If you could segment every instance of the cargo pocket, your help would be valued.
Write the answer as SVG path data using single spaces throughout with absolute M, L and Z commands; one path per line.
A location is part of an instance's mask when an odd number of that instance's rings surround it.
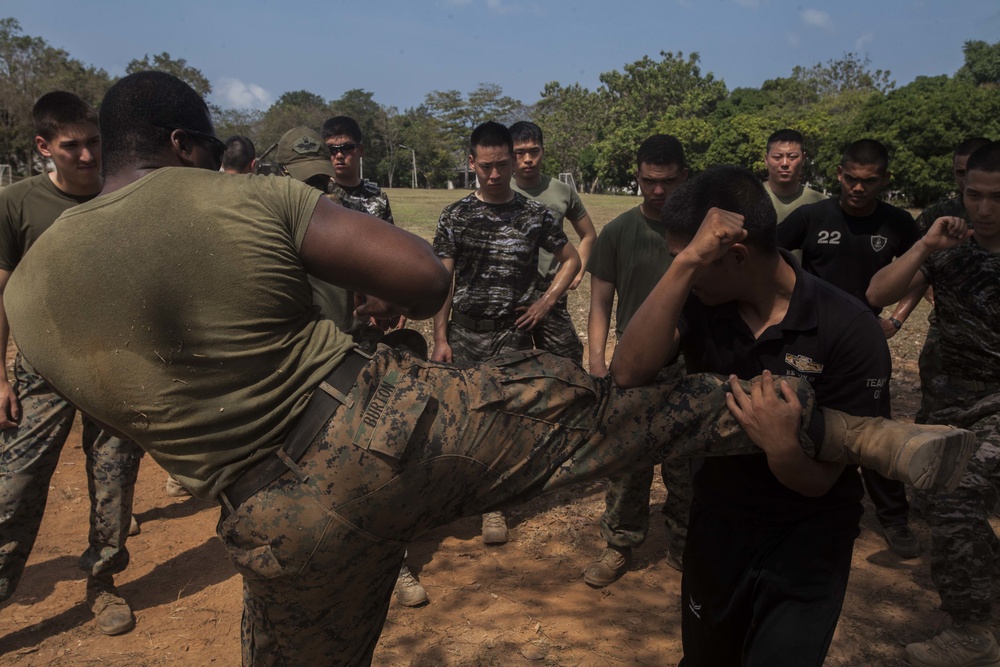
M 395 464 L 403 460 L 418 424 L 432 398 L 427 384 L 394 368 L 383 375 L 362 413 L 352 436 L 352 442 L 355 446 L 388 459 Z

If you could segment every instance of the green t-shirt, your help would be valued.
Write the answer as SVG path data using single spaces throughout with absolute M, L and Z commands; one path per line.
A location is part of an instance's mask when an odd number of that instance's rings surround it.
M 641 212 L 639 206 L 620 215 L 605 226 L 599 234 L 588 262 L 587 271 L 597 278 L 614 285 L 617 295 L 617 306 L 615 316 L 615 334 L 620 337 L 631 318 L 668 269 L 672 260 L 664 236 L 664 225 L 659 221 L 648 219 Z
M 779 196 L 772 192 L 770 188 L 765 183 L 765 187 L 771 199 L 777 214 L 777 220 L 778 224 L 782 223 L 787 216 L 796 209 L 804 205 L 818 202 L 828 198 L 820 192 L 804 186 L 800 186 L 799 190 L 794 194 L 789 196 Z
M 0 270 L 12 271 L 19 263 L 24 254 L 65 210 L 93 199 L 96 195 L 76 196 L 65 193 L 57 188 L 48 174 L 42 174 L 24 180 L 0 190 Z
M 119 190 L 67 211 L 38 241 L 14 271 L 4 295 L 14 340 L 30 364 L 72 403 L 97 420 L 135 440 L 198 497 L 213 498 L 244 469 L 277 448 L 304 407 L 313 390 L 353 346 L 349 338 L 319 316 L 298 250 L 321 192 L 289 178 L 229 175 L 192 168 L 162 168 Z
M 581 199 L 575 189 L 562 181 L 555 180 L 548 176 L 542 174 L 539 186 L 529 189 L 523 189 L 517 186 L 516 181 L 512 179 L 511 185 L 514 190 L 542 203 L 552 211 L 561 228 L 566 217 L 571 221 L 576 221 L 588 214 Z M 558 269 L 558 264 L 551 253 L 541 248 L 539 252 L 538 272 L 540 277 L 552 279 Z

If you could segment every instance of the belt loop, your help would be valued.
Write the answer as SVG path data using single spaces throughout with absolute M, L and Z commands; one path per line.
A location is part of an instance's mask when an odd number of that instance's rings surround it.
M 236 511 L 226 494 L 225 489 L 219 493 L 218 497 L 219 501 L 223 508 L 224 516 L 231 516 Z

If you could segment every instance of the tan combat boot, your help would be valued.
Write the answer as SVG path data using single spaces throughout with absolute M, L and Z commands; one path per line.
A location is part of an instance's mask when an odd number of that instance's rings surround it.
M 901 481 L 918 489 L 937 489 L 952 493 L 958 485 L 966 465 L 978 446 L 976 436 L 970 431 L 949 426 L 909 424 L 877 417 L 856 417 L 835 410 L 820 408 L 825 420 L 825 438 L 817 458 L 821 460 L 859 464 L 891 479 Z

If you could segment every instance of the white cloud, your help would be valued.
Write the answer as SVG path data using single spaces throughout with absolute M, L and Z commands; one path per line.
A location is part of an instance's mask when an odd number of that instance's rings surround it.
M 856 40 L 855 47 L 856 51 L 864 51 L 868 45 L 874 41 L 874 33 L 870 32 L 864 34 Z
M 261 86 L 252 83 L 248 84 L 234 78 L 221 78 L 215 88 L 215 93 L 225 106 L 238 109 L 254 108 L 261 109 L 268 107 L 272 101 L 271 94 Z
M 486 0 L 486 4 L 490 11 L 499 14 L 506 14 L 518 10 L 519 8 L 513 5 L 508 5 L 502 0 Z
M 801 17 L 803 22 L 807 25 L 820 28 L 826 30 L 833 30 L 833 21 L 829 14 L 821 10 L 811 9 L 807 9 L 802 12 Z

